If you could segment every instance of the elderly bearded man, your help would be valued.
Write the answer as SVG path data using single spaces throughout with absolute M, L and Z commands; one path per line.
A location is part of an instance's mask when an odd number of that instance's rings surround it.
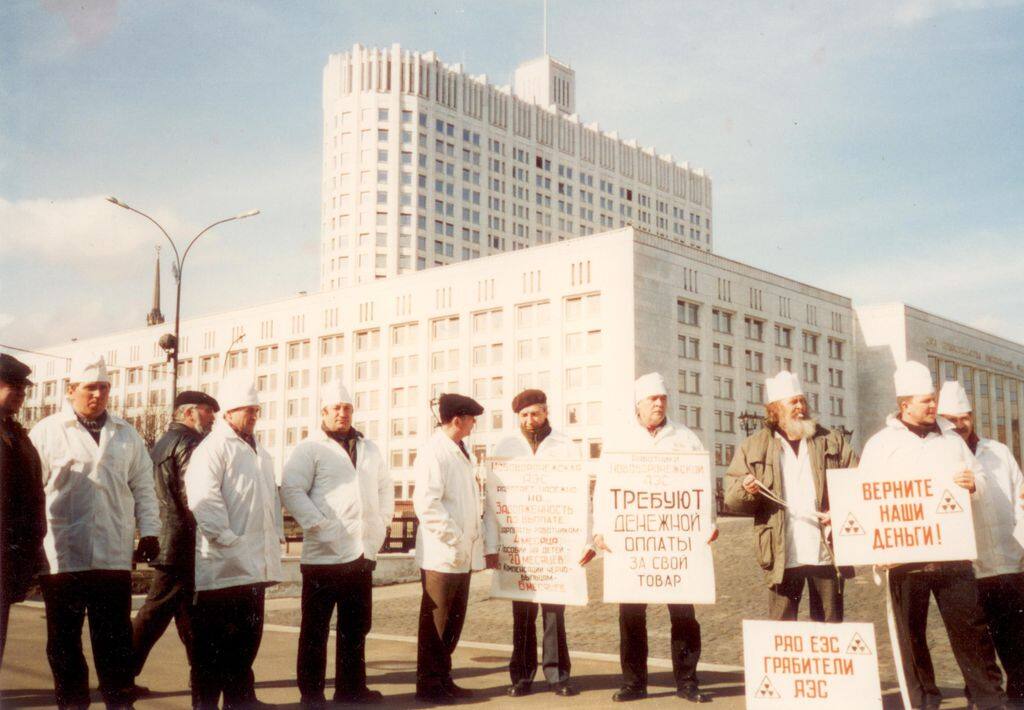
M 302 611 L 296 674 L 304 708 L 327 707 L 324 693 L 330 616 L 337 607 L 335 682 L 334 701 L 369 704 L 383 700 L 382 693 L 366 687 L 365 640 L 372 623 L 372 574 L 394 512 L 394 493 L 391 479 L 378 447 L 352 426 L 353 408 L 350 392 L 339 380 L 326 385 L 321 392 L 321 428 L 296 447 L 284 468 L 281 490 L 282 502 L 305 531 L 300 568 L 302 575 Z
M 634 382 L 635 417 L 624 428 L 609 433 L 606 449 L 610 451 L 633 451 L 698 452 L 706 449 L 691 430 L 667 417 L 667 387 L 660 373 L 648 373 Z M 617 703 L 647 698 L 648 664 L 648 650 L 646 604 L 619 604 L 620 658 L 623 674 L 623 686 L 611 698 Z M 667 604 L 671 625 L 671 659 L 678 697 L 696 703 L 710 702 L 710 695 L 700 691 L 696 671 L 701 651 L 701 632 L 693 604 Z M 594 544 L 596 548 L 610 552 L 599 529 L 599 524 L 595 522 Z M 713 542 L 718 536 L 718 528 L 714 526 L 707 543 Z
M 194 592 L 195 523 L 186 500 L 184 478 L 192 453 L 210 430 L 219 407 L 215 399 L 200 391 L 182 391 L 175 397 L 173 421 L 150 453 L 155 469 L 156 492 L 161 516 L 160 554 L 151 564 L 155 570 L 145 603 L 133 620 L 134 673 L 136 677 L 141 673 L 150 652 L 173 619 L 190 665 L 192 657 L 192 632 L 191 611 Z
M 218 395 L 223 414 L 216 421 L 211 432 L 194 451 L 186 479 L 186 497 L 196 522 L 195 596 L 192 679 L 192 702 L 195 709 L 214 710 L 223 692 L 225 709 L 266 707 L 256 699 L 252 666 L 259 649 L 263 630 L 266 588 L 282 580 L 281 544 L 284 540 L 282 513 L 270 454 L 257 441 L 253 432 L 261 410 L 253 380 L 236 373 L 220 383 Z
M 764 571 L 769 593 L 769 618 L 773 620 L 796 620 L 805 584 L 808 588 L 811 621 L 838 622 L 843 620 L 843 577 L 853 576 L 853 567 L 835 568 L 825 530 L 830 521 L 826 469 L 856 467 L 857 457 L 840 433 L 826 430 L 810 418 L 806 399 L 796 375 L 784 370 L 766 381 L 766 426 L 742 442 L 727 471 L 725 505 L 736 512 L 753 515 L 759 565 Z M 761 485 L 787 505 L 783 506 L 761 494 Z
M 915 708 L 938 708 L 941 702 L 941 694 L 936 684 L 926 634 L 929 600 L 933 594 L 945 625 L 952 650 L 963 675 L 972 705 L 978 708 L 1000 707 L 1005 700 L 1000 684 L 1001 674 L 996 664 L 994 648 L 979 601 L 971 561 L 960 561 L 896 565 L 888 571 L 888 586 L 901 666 L 897 669 L 904 680 L 910 704 Z M 898 411 L 887 418 L 885 427 L 870 438 L 863 449 L 860 466 L 873 471 L 912 472 L 923 468 L 952 473 L 954 483 L 972 493 L 972 501 L 980 499 L 979 489 L 986 487 L 987 480 L 982 468 L 965 443 L 945 419 L 936 419 L 935 389 L 928 368 L 919 362 L 907 361 L 895 370 L 894 379 Z
M 1024 601 L 1024 548 L 1013 536 L 1015 522 L 1014 497 L 1024 484 L 1024 476 L 1008 447 L 998 441 L 977 437 L 972 407 L 963 386 L 958 381 L 946 381 L 941 388 L 937 412 L 950 422 L 977 458 L 985 473 L 987 485 L 972 499 L 972 510 L 976 535 L 978 558 L 973 562 L 980 600 L 998 656 L 1006 675 L 1006 691 L 1008 701 L 1018 707 L 1024 707 Z
M 577 695 L 579 691 L 569 683 L 571 665 L 567 645 L 563 604 L 540 604 L 528 601 L 513 600 L 513 647 L 509 667 L 512 684 L 508 691 L 508 696 L 517 697 L 530 694 L 537 665 L 536 619 L 539 606 L 543 614 L 542 666 L 549 688 L 557 695 L 567 697 Z M 526 459 L 537 458 L 562 459 L 580 459 L 579 446 L 566 435 L 552 429 L 549 421 L 546 395 L 542 390 L 526 389 L 512 400 L 512 408 L 518 418 L 520 430 L 518 434 L 504 438 L 497 445 L 493 453 L 496 458 Z M 488 568 L 496 569 L 498 565 L 497 545 L 499 540 L 497 521 L 490 501 L 484 512 L 485 538 L 485 557 Z M 588 546 L 579 552 L 581 565 L 587 564 L 594 555 L 593 547 Z
M 47 654 L 54 676 L 56 700 L 60 708 L 84 708 L 89 706 L 88 669 L 80 640 L 86 613 L 101 694 L 108 708 L 130 708 L 134 700 L 131 613 L 131 573 L 134 532 L 137 524 L 140 534 L 137 556 L 147 562 L 158 556 L 160 524 L 151 461 L 141 436 L 125 421 L 107 412 L 110 389 L 110 380 L 103 356 L 81 356 L 72 361 L 66 407 L 37 423 L 29 435 L 40 456 L 46 495 L 48 531 L 44 543 L 51 571 L 41 579 L 47 618 Z
M 456 394 L 442 394 L 439 400 L 440 427 L 421 448 L 414 465 L 415 489 L 413 497 L 414 509 L 419 521 L 416 542 L 416 561 L 421 570 L 422 594 L 418 629 L 416 698 L 438 704 L 453 704 L 460 698 L 471 695 L 471 691 L 457 686 L 451 676 L 451 656 L 457 645 L 465 619 L 475 550 L 481 541 L 480 491 L 464 439 L 470 435 L 483 408 L 471 398 Z

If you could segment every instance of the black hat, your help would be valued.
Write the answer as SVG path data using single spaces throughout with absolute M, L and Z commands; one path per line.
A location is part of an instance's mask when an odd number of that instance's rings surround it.
M 546 395 L 542 390 L 536 389 L 526 389 L 518 394 L 512 401 L 512 408 L 515 413 L 519 413 L 523 409 L 532 405 L 539 404 L 547 404 Z
M 446 394 L 441 395 L 439 399 L 439 409 L 440 419 L 442 423 L 447 423 L 457 416 L 478 416 L 482 414 L 484 410 L 482 406 L 471 398 L 457 394 Z
M 211 407 L 214 412 L 219 412 L 220 408 L 217 400 L 207 394 L 200 391 L 190 391 L 186 390 L 178 393 L 174 401 L 174 408 L 176 409 L 181 406 L 186 405 L 206 405 Z
M 24 385 L 29 386 L 33 383 L 27 378 L 31 372 L 31 368 L 12 356 L 5 353 L 0 353 L 0 380 L 12 385 Z

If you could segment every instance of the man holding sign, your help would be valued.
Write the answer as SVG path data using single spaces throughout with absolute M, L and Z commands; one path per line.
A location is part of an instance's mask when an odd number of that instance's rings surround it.
M 697 436 L 685 426 L 674 422 L 667 417 L 667 387 L 660 373 L 649 373 L 635 380 L 636 417 L 623 431 L 615 432 L 606 450 L 641 452 L 703 452 L 704 448 Z M 613 695 L 613 701 L 620 702 L 638 700 L 647 697 L 647 663 L 648 651 L 646 613 L 647 605 L 642 603 L 621 603 L 619 607 L 620 657 L 623 673 L 623 687 Z M 696 619 L 694 605 L 669 603 L 668 608 L 671 624 L 671 655 L 678 696 L 692 702 L 710 702 L 710 696 L 700 691 L 696 671 L 701 649 L 700 626 Z M 599 527 L 607 525 L 605 520 L 600 524 L 595 520 L 594 546 L 611 554 L 626 552 L 609 548 Z M 713 522 L 708 544 L 717 538 L 718 533 Z
M 971 701 L 979 708 L 999 707 L 1004 701 L 992 642 L 978 599 L 976 584 L 970 560 L 897 565 L 888 572 L 892 622 L 896 630 L 897 670 L 903 682 L 905 697 L 914 708 L 939 707 L 941 695 L 936 684 L 926 637 L 927 615 L 930 596 L 934 595 L 946 628 L 952 650 L 963 675 Z M 864 448 L 860 467 L 869 471 L 912 472 L 926 466 L 935 472 L 954 471 L 953 482 L 977 497 L 979 487 L 984 487 L 985 479 L 979 463 L 949 423 L 944 420 L 937 421 L 935 390 L 928 368 L 919 362 L 909 361 L 897 367 L 894 378 L 898 412 L 888 417 L 885 427 L 869 439 Z
M 856 453 L 840 433 L 827 431 L 810 417 L 808 405 L 797 376 L 786 370 L 766 380 L 766 426 L 741 444 L 728 469 L 725 504 L 734 511 L 753 515 L 758 561 L 764 572 L 769 591 L 769 619 L 796 621 L 805 583 L 808 589 L 811 620 L 822 622 L 843 622 L 843 577 L 853 576 L 853 567 L 836 568 L 826 533 L 830 521 L 825 469 L 848 468 L 857 465 Z
M 559 696 L 574 696 L 579 692 L 569 681 L 571 667 L 565 631 L 564 604 L 542 603 L 513 599 L 513 648 L 509 666 L 512 685 L 508 690 L 508 696 L 518 697 L 530 694 L 537 665 L 536 617 L 540 606 L 543 616 L 542 667 L 550 688 Z M 495 458 L 520 459 L 551 459 L 574 460 L 580 458 L 579 447 L 567 435 L 553 430 L 549 422 L 546 395 L 542 390 L 526 389 L 513 399 L 512 406 L 520 425 L 520 433 L 500 440 L 494 451 Z M 488 569 L 498 569 L 499 524 L 494 509 L 495 502 L 488 497 L 484 515 L 485 537 L 485 558 Z M 581 566 L 593 558 L 593 550 L 589 547 L 579 551 Z
M 1024 635 L 1024 548 L 1013 536 L 1016 519 L 1014 501 L 1015 493 L 1024 483 L 1024 475 L 1007 446 L 995 440 L 979 438 L 975 432 L 972 406 L 963 387 L 958 381 L 946 381 L 941 388 L 938 404 L 938 413 L 952 424 L 979 461 L 985 473 L 987 486 L 977 494 L 972 507 L 978 554 L 974 567 L 980 601 L 988 620 L 990 633 L 1006 675 L 1006 688 L 1008 701 L 1024 706 L 1024 649 L 1020 646 Z

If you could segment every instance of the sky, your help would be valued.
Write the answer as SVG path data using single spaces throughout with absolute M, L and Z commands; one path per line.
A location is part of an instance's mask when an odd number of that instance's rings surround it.
M 898 300 L 1024 343 L 1024 120 L 1024 5 L 1012 0 L 882 0 L 785 2 L 549 0 L 549 53 L 575 69 L 579 116 L 712 175 L 715 252 L 850 297 L 858 304 Z M 0 344 L 33 347 L 141 326 L 150 309 L 155 248 L 165 240 L 152 223 L 104 201 L 110 194 L 150 214 L 180 243 L 217 219 L 258 208 L 260 216 L 216 227 L 198 242 L 184 269 L 182 317 L 264 302 L 318 288 L 322 68 L 329 56 L 359 44 L 429 51 L 497 84 L 508 84 L 515 65 L 542 54 L 542 0 L 319 2 L 161 2 L 14 0 L 0 4 Z M 174 293 L 164 248 L 162 311 L 172 317 Z

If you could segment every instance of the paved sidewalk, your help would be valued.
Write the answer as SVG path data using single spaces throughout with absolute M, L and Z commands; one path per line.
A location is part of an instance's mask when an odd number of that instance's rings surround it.
M 470 705 L 490 704 L 496 707 L 535 708 L 579 707 L 596 708 L 623 707 L 609 700 L 619 683 L 619 666 L 615 656 L 577 652 L 573 654 L 573 676 L 583 693 L 575 698 L 557 698 L 543 691 L 544 681 L 537 682 L 537 694 L 514 700 L 506 697 L 508 646 L 478 643 L 467 640 L 456 650 L 455 676 L 458 683 L 477 691 L 474 698 L 459 704 Z M 45 622 L 41 605 L 19 605 L 13 607 L 6 656 L 0 678 L 0 708 L 52 708 L 52 679 L 45 655 Z M 428 707 L 414 700 L 416 646 L 412 638 L 372 634 L 368 646 L 369 684 L 385 693 L 387 707 Z M 299 708 L 295 677 L 297 629 L 268 624 L 255 668 L 259 698 L 283 708 Z M 137 702 L 138 710 L 184 708 L 189 707 L 186 658 L 172 628 L 155 647 L 140 682 L 150 687 L 154 694 Z M 714 694 L 714 702 L 703 707 L 741 709 L 744 705 L 742 672 L 733 666 L 701 666 L 702 687 Z M 640 709 L 657 707 L 692 707 L 673 696 L 671 671 L 664 660 L 651 659 L 650 699 L 628 706 Z M 886 708 L 899 708 L 898 695 L 890 688 L 886 693 Z M 943 708 L 965 708 L 961 699 L 943 704 Z M 87 658 L 93 666 L 86 633 Z M 102 707 L 98 694 L 94 692 L 93 702 Z M 327 667 L 334 665 L 332 648 Z M 849 707 L 857 707 L 856 699 L 850 699 Z M 944 689 L 949 698 L 955 691 Z

